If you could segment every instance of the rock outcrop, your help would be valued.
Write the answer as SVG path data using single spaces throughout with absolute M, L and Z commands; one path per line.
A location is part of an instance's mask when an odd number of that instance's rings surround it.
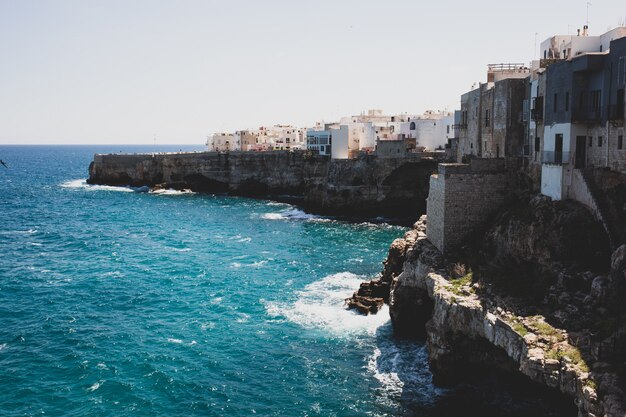
M 603 415 L 609 407 L 603 400 L 598 398 L 597 381 L 582 358 L 578 348 L 569 343 L 568 333 L 550 326 L 542 316 L 522 317 L 501 308 L 494 301 L 480 295 L 480 285 L 472 280 L 471 274 L 455 279 L 449 272 L 453 265 L 447 265 L 440 253 L 427 239 L 423 231 L 424 219 L 419 223 L 418 238 L 412 248 L 407 251 L 403 272 L 392 280 L 390 306 L 394 327 L 399 326 L 406 332 L 411 326 L 414 333 L 419 333 L 418 327 L 425 326 L 430 363 L 436 383 L 443 384 L 453 382 L 474 366 L 496 366 L 503 369 L 522 373 L 533 381 L 558 390 L 574 399 L 582 415 Z M 408 305 L 421 303 L 424 296 L 432 300 L 432 310 Z
M 174 189 L 190 189 L 194 191 L 258 197 L 299 197 L 307 210 L 323 214 L 351 217 L 372 217 L 411 218 L 416 213 L 424 213 L 429 186 L 429 177 L 437 163 L 430 158 L 423 158 L 418 154 L 397 158 L 378 158 L 373 155 L 363 155 L 357 159 L 343 160 L 333 160 L 308 152 L 282 152 L 241 152 L 223 153 L 209 152 L 166 154 L 120 155 L 95 155 L 89 170 L 88 182 L 92 184 L 150 186 L 161 184 Z
M 540 199 L 534 199 L 526 211 L 517 209 L 501 215 L 474 240 L 475 253 L 463 254 L 473 262 L 491 262 L 501 268 L 512 259 L 518 260 L 509 267 L 537 260 L 535 272 L 556 275 L 544 288 L 543 299 L 536 306 L 523 297 L 510 295 L 498 284 L 472 270 L 468 264 L 445 258 L 428 240 L 425 233 L 425 215 L 404 238 L 394 241 L 393 247 L 403 250 L 391 250 L 385 265 L 403 264 L 401 274 L 391 274 L 389 304 L 395 332 L 404 336 L 425 337 L 429 352 L 430 365 L 436 383 L 443 385 L 458 382 L 487 367 L 525 376 L 529 380 L 572 398 L 582 416 L 624 416 L 626 412 L 621 366 L 626 348 L 626 316 L 614 300 L 624 299 L 626 283 L 626 246 L 621 247 L 613 254 L 608 275 L 596 268 L 607 255 L 606 239 L 584 210 L 566 203 L 554 203 Z M 585 312 L 584 326 L 567 327 L 571 320 L 558 320 L 559 316 L 581 317 L 581 311 Z M 600 336 L 598 320 L 605 320 L 606 334 Z M 579 299 L 590 306 L 585 311 L 572 300 Z M 561 298 L 560 302 L 551 298 L 556 292 Z M 592 268 L 582 273 L 577 267 Z M 588 248 L 597 246 L 598 251 L 590 252 Z M 512 274 L 511 279 L 520 279 L 519 274 Z

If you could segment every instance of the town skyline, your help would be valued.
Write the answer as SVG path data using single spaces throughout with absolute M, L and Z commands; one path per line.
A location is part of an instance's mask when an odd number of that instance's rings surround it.
M 106 6 L 95 2 L 21 2 L 0 0 L 0 36 L 11 41 L 0 44 L 0 57 L 8 64 L 0 67 L 0 144 L 154 144 L 203 144 L 211 133 L 284 124 L 305 127 L 320 121 L 330 122 L 371 109 L 383 109 L 387 114 L 420 113 L 429 110 L 459 110 L 461 97 L 474 83 L 485 82 L 488 63 L 517 62 L 527 65 L 538 56 L 539 43 L 555 34 L 573 34 L 589 20 L 590 32 L 597 35 L 624 22 L 618 1 L 593 2 L 586 17 L 587 3 L 558 1 L 547 4 L 531 1 L 513 15 L 500 2 L 497 11 L 489 1 L 460 5 L 445 1 L 423 7 L 408 1 L 394 1 L 383 7 L 372 2 L 305 5 L 278 1 L 255 3 L 186 2 L 183 8 L 171 2 L 108 2 Z

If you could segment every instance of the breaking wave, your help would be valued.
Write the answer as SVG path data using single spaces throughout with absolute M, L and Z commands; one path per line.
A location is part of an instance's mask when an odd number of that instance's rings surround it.
M 285 305 L 274 303 L 266 303 L 266 312 L 273 317 L 282 317 L 303 327 L 327 331 L 333 336 L 344 336 L 364 334 L 374 335 L 379 327 L 389 322 L 388 306 L 384 306 L 376 315 L 364 316 L 346 308 L 345 299 L 351 296 L 365 278 L 348 272 L 343 272 L 328 276 L 318 281 L 311 283 L 298 293 L 298 298 L 293 304 Z
M 330 219 L 323 217 L 307 213 L 302 210 L 296 209 L 289 209 L 279 212 L 265 213 L 260 217 L 267 220 L 295 220 L 316 221 L 321 222 L 330 221 Z
M 135 192 L 135 190 L 130 187 L 124 186 L 119 186 L 97 185 L 87 184 L 86 179 L 79 179 L 75 180 L 72 180 L 61 183 L 60 185 L 62 188 L 75 189 L 81 189 L 91 191 L 107 191 L 130 192 Z

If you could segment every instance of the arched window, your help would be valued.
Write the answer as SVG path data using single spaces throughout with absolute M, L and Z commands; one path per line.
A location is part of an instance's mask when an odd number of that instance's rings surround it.
M 411 122 L 410 125 L 410 130 L 415 130 L 416 127 L 415 122 Z

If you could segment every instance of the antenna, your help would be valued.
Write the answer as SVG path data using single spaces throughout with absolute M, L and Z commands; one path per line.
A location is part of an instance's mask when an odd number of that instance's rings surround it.
M 586 25 L 589 26 L 589 7 L 592 6 L 592 3 L 590 2 L 585 3 L 587 4 L 586 21 Z

